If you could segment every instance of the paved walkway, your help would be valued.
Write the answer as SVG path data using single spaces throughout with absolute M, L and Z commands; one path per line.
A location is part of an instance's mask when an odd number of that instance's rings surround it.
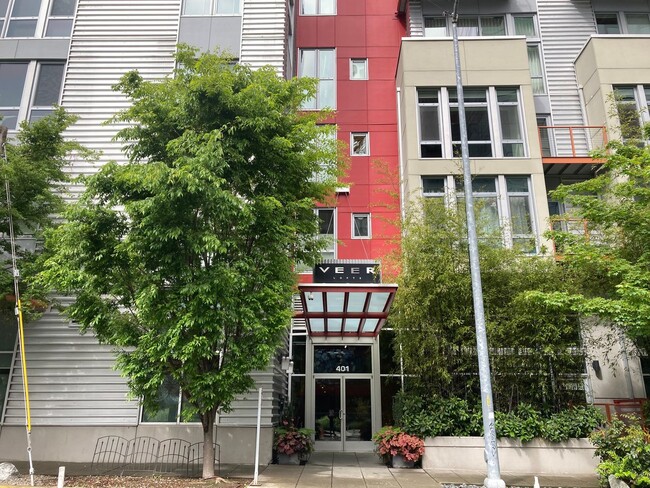
M 307 465 L 302 466 L 268 465 L 262 470 L 259 477 L 261 486 L 271 488 L 438 488 L 445 483 L 482 485 L 486 472 L 428 470 L 418 469 L 390 469 L 383 465 L 374 453 L 348 453 L 344 452 L 328 453 L 313 453 Z M 594 488 L 599 486 L 598 480 L 595 474 L 590 478 L 567 476 L 538 476 L 541 486 L 559 487 Z M 503 471 L 502 476 L 508 486 L 532 486 L 534 482 L 534 475 L 524 476 Z M 252 466 L 240 466 L 234 467 L 223 466 L 222 476 L 252 476 Z
M 443 483 L 483 485 L 485 472 L 451 470 L 391 469 L 383 465 L 374 453 L 325 452 L 313 453 L 308 463 L 303 466 L 274 465 L 260 466 L 259 475 L 260 485 L 265 488 L 439 488 Z M 599 486 L 595 473 L 593 477 L 557 476 L 538 475 L 541 487 L 595 488 Z M 254 470 L 252 465 L 221 465 L 221 476 L 253 479 Z M 503 470 L 502 477 L 508 486 L 533 486 L 534 474 L 524 476 Z M 37 474 L 57 475 L 59 463 L 35 463 Z M 90 466 L 85 464 L 67 464 L 66 475 L 82 475 L 90 473 Z M 20 473 L 28 472 L 26 463 L 16 463 Z

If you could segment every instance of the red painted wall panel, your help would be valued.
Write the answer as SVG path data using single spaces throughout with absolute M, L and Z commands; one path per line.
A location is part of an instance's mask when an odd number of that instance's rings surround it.
M 337 258 L 342 259 L 374 259 L 381 260 L 398 246 L 399 230 L 395 222 L 399 220 L 398 175 L 398 151 L 395 76 L 400 40 L 405 34 L 404 24 L 396 15 L 397 0 L 338 0 L 337 14 L 333 16 L 296 16 L 296 48 L 336 48 L 337 66 L 337 108 L 332 122 L 338 124 L 338 138 L 348 146 L 351 132 L 368 132 L 370 137 L 370 157 L 348 156 L 348 170 L 344 181 L 349 183 L 349 194 L 338 194 L 337 199 L 337 236 L 340 241 Z M 371 213 L 372 239 L 351 239 L 351 213 Z M 369 80 L 350 80 L 350 58 L 368 58 Z M 311 281 L 311 276 L 301 276 L 301 281 Z

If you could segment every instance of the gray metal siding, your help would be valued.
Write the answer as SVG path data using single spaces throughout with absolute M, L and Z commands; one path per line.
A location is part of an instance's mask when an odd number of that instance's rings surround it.
M 409 0 L 408 6 L 407 19 L 408 17 L 407 35 L 411 37 L 424 37 L 424 20 L 421 0 Z
M 79 0 L 78 8 L 72 36 L 68 63 L 62 95 L 62 105 L 70 112 L 79 116 L 80 120 L 66 132 L 66 136 L 77 140 L 88 148 L 102 152 L 99 164 L 114 160 L 120 162 L 125 160 L 120 144 L 111 140 L 121 126 L 101 125 L 118 111 L 127 107 L 129 103 L 122 94 L 115 92 L 111 89 L 127 71 L 136 69 L 147 79 L 158 79 L 172 73 L 177 39 L 181 0 L 113 0 L 109 2 L 98 0 Z M 94 173 L 98 166 L 77 160 L 72 162 L 70 172 L 74 175 Z M 71 190 L 73 199 L 82 188 L 72 186 Z
M 288 16 L 286 0 L 243 0 L 242 39 L 240 61 L 254 68 L 259 68 L 265 65 L 272 65 L 280 75 L 284 75 L 286 62 L 285 58 L 287 42 L 288 24 Z
M 576 57 L 591 35 L 596 32 L 594 17 L 589 0 L 538 0 L 538 15 L 549 97 L 551 106 L 553 125 L 584 125 L 574 65 Z M 566 132 L 562 131 L 555 134 L 555 144 L 559 155 L 571 155 L 570 141 Z M 576 150 L 581 151 L 587 150 L 587 138 L 582 134 L 576 133 Z
M 127 400 L 128 388 L 125 380 L 114 368 L 114 355 L 110 346 L 100 345 L 91 333 L 80 335 L 78 327 L 70 323 L 57 310 L 49 310 L 40 319 L 25 326 L 25 346 L 32 420 L 33 425 L 136 425 L 139 411 L 138 402 Z M 22 366 L 19 354 L 16 353 L 10 380 L 4 423 L 8 425 L 25 425 L 24 397 L 22 379 Z

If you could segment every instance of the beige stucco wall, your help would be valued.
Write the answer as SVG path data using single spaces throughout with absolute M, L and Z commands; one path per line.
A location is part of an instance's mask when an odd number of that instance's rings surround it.
M 582 90 L 588 125 L 606 125 L 611 138 L 618 138 L 617 120 L 609 115 L 611 111 L 609 99 L 613 85 L 650 84 L 650 36 L 602 36 L 594 35 L 587 43 L 575 61 L 576 74 L 579 86 Z
M 511 439 L 498 439 L 498 451 L 501 471 L 528 476 L 527 484 L 532 484 L 534 475 L 569 475 L 578 476 L 597 481 L 596 470 L 598 460 L 594 455 L 595 447 L 586 439 L 573 439 L 560 443 L 552 443 L 537 439 L 527 443 Z M 437 437 L 425 439 L 425 452 L 422 462 L 423 469 L 465 470 L 485 471 L 484 449 L 485 449 L 483 437 Z
M 179 438 L 193 443 L 202 441 L 203 435 L 201 426 L 197 424 L 187 425 L 143 424 L 137 427 L 102 426 L 82 427 L 63 426 L 33 427 L 32 432 L 32 451 L 34 462 L 46 462 L 91 463 L 97 439 L 103 436 L 114 435 L 132 439 L 137 436 L 150 436 L 160 440 Z M 256 427 L 230 427 L 216 426 L 217 442 L 220 446 L 220 463 L 254 464 Z M 0 432 L 0 460 L 5 461 L 26 461 L 26 436 L 24 427 L 10 426 L 3 426 Z M 260 464 L 269 464 L 272 454 L 273 427 L 262 427 L 260 437 Z
M 523 109 L 523 120 L 528 158 L 471 158 L 472 173 L 476 175 L 530 175 L 534 194 L 536 225 L 540 233 L 547 229 L 548 209 L 536 120 L 535 108 L 528 62 L 526 42 L 523 37 L 483 38 L 461 40 L 459 49 L 464 86 L 520 86 Z M 454 87 L 456 82 L 452 40 L 446 39 L 418 38 L 406 38 L 402 41 L 396 77 L 396 82 L 399 92 L 401 125 L 400 130 L 402 149 L 402 190 L 406 201 L 421 196 L 421 175 L 462 174 L 462 162 L 458 159 L 420 159 L 419 150 L 417 111 L 417 87 Z M 549 243 L 543 241 L 542 244 L 548 247 Z

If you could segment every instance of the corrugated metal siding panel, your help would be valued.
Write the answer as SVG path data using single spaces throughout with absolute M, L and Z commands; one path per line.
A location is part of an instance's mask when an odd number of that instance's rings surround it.
M 547 78 L 547 83 L 552 112 L 553 125 L 584 125 L 574 66 L 574 62 L 579 52 L 592 34 L 596 33 L 595 22 L 590 0 L 538 0 L 538 12 L 541 38 Z M 563 131 L 556 133 L 555 145 L 559 155 L 571 155 L 571 148 L 568 136 Z M 586 137 L 576 136 L 576 150 L 585 152 L 588 148 Z
M 110 346 L 100 345 L 92 334 L 80 335 L 78 327 L 70 323 L 58 311 L 47 311 L 41 319 L 29 324 L 25 329 L 25 346 L 28 371 L 31 411 L 33 425 L 136 425 L 139 411 L 138 402 L 127 400 L 128 388 L 125 380 L 114 368 L 114 355 Z M 6 425 L 24 425 L 25 419 L 23 390 L 20 358 L 17 354 L 12 369 L 4 420 Z
M 177 40 L 181 0 L 112 0 L 108 2 L 97 0 L 79 0 L 77 14 L 75 21 L 62 97 L 62 105 L 70 112 L 78 115 L 81 119 L 66 132 L 66 136 L 77 140 L 88 148 L 103 152 L 98 165 L 111 160 L 125 161 L 120 144 L 111 140 L 120 126 L 105 126 L 101 125 L 118 111 L 127 107 L 128 103 L 124 96 L 111 89 L 128 70 L 138 69 L 146 79 L 156 79 L 170 74 L 174 66 L 174 53 Z M 77 160 L 72 162 L 70 172 L 74 175 L 94 173 L 98 166 Z M 76 197 L 82 187 L 71 187 L 72 198 Z
M 281 370 L 279 362 L 274 360 L 272 365 L 264 371 L 257 371 L 251 374 L 258 388 L 262 388 L 262 402 L 261 425 L 271 425 L 278 420 L 280 395 L 286 395 L 286 374 Z M 258 390 L 254 389 L 236 399 L 232 404 L 232 412 L 220 414 L 218 425 L 241 426 L 255 426 L 257 421 Z
M 242 40 L 240 61 L 254 68 L 259 68 L 265 65 L 272 65 L 281 76 L 285 73 L 288 18 L 286 0 L 244 0 L 242 24 Z
M 408 3 L 407 19 L 408 17 L 408 36 L 413 37 L 424 37 L 424 20 L 421 0 L 410 0 Z

